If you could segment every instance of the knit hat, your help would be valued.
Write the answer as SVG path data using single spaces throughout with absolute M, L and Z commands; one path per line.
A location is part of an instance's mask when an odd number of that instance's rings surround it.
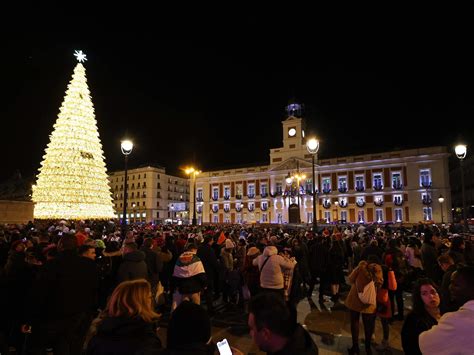
M 235 246 L 232 240 L 230 239 L 226 239 L 225 242 L 225 248 L 228 249 L 233 249 Z
M 252 256 L 258 254 L 260 252 L 258 248 L 256 247 L 250 247 L 247 252 L 247 256 Z
M 167 348 L 174 349 L 184 345 L 200 343 L 205 344 L 211 339 L 211 324 L 210 319 L 206 311 L 200 306 L 188 301 L 184 301 L 176 308 L 172 314 L 168 325 L 167 340 Z

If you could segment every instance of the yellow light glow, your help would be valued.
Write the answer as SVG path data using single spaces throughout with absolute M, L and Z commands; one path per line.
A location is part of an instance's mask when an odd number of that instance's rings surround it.
M 84 65 L 77 63 L 61 107 L 42 161 L 36 183 L 33 187 L 32 199 L 35 204 L 34 213 L 34 218 L 41 219 L 107 219 L 114 218 L 113 205 L 102 147 L 100 140 L 92 102 L 87 84 Z

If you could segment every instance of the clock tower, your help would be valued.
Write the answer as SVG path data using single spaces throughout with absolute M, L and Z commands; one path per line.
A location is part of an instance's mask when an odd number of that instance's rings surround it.
M 298 157 L 304 159 L 306 154 L 305 137 L 305 120 L 301 117 L 303 108 L 301 104 L 293 102 L 286 106 L 287 118 L 283 121 L 282 121 L 283 147 L 270 150 L 270 161 L 272 165 L 280 163 L 283 161 L 292 157 Z

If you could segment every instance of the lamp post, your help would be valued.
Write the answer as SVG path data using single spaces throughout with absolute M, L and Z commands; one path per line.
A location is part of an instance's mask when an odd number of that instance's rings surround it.
M 127 221 L 126 223 L 127 203 L 127 192 L 128 180 L 127 182 L 128 175 L 127 177 L 128 169 L 128 157 L 132 151 L 133 149 L 133 142 L 129 140 L 123 140 L 121 143 L 121 150 L 124 155 L 125 176 L 124 187 L 124 199 L 123 206 L 122 229 L 122 236 L 125 240 L 126 234 L 126 227 Z
M 312 183 L 313 211 L 313 233 L 317 233 L 317 227 L 316 206 L 316 196 L 315 179 L 316 181 L 315 174 L 315 157 L 319 149 L 319 141 L 315 138 L 310 138 L 306 143 L 307 150 L 311 154 L 312 158 Z
M 441 194 L 438 199 L 438 200 L 440 204 L 441 218 L 441 223 L 444 224 L 443 213 L 443 206 L 444 198 Z
M 197 171 L 194 167 L 190 167 L 185 170 L 186 174 L 192 176 L 193 182 L 193 211 L 192 224 L 194 227 L 197 223 L 196 214 L 196 198 L 197 200 L 196 193 L 196 175 L 200 174 L 202 172 L 198 170 Z
M 464 231 L 467 232 L 469 231 L 467 217 L 467 212 L 465 196 L 465 189 L 464 178 L 463 163 L 465 156 L 466 158 L 467 150 L 467 146 L 463 144 L 459 144 L 455 147 L 455 151 L 456 155 L 460 162 L 461 185 L 462 187 L 462 203 L 463 207 L 462 212 L 464 223 Z

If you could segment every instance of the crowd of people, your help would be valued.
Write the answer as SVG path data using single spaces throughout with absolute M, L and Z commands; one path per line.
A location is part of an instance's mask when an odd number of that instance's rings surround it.
M 22 225 L 7 225 L 0 227 L 0 275 L 1 291 L 0 354 L 7 354 L 12 347 L 19 354 L 44 354 L 48 351 L 59 354 L 213 354 L 218 350 L 211 335 L 211 320 L 217 313 L 216 305 L 220 302 L 230 308 L 240 309 L 248 314 L 248 330 L 259 349 L 270 354 L 318 354 L 318 349 L 308 332 L 297 322 L 296 306 L 305 297 L 312 302 L 314 287 L 319 286 L 319 302 L 349 309 L 352 346 L 347 352 L 359 354 L 360 317 L 364 327 L 364 350 L 371 355 L 376 321 L 380 319 L 383 332 L 377 351 L 390 348 L 390 329 L 393 322 L 403 322 L 401 335 L 403 349 L 408 354 L 466 354 L 472 352 L 473 338 L 467 336 L 474 323 L 474 254 L 470 239 L 451 229 L 421 224 L 412 227 L 368 225 L 323 226 L 316 230 L 286 226 L 261 226 L 223 225 L 189 226 L 144 224 L 128 226 L 126 233 L 112 222 L 82 221 L 39 221 Z M 168 309 L 171 313 L 165 340 L 157 336 L 157 323 Z M 404 292 L 413 293 L 412 311 L 405 315 Z

